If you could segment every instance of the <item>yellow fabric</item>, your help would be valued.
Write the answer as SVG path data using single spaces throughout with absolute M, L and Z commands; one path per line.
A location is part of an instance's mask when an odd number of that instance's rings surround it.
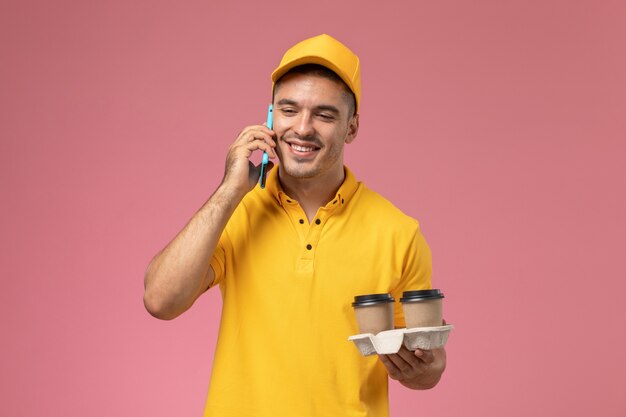
M 355 295 L 391 292 L 396 300 L 395 327 L 405 327 L 399 299 L 403 290 L 431 289 L 431 254 L 416 221 L 402 213 L 389 202 L 357 181 L 347 167 L 345 180 L 333 200 L 319 210 L 313 222 L 309 224 L 302 208 L 280 189 L 276 167 L 269 172 L 265 191 L 257 187 L 247 195 L 235 211 L 224 232 L 211 262 L 223 297 L 222 317 L 206 408 L 203 416 L 220 417 L 287 417 L 360 416 L 383 417 L 388 415 L 388 378 L 385 368 L 376 356 L 362 357 L 354 344 L 346 339 L 359 332 L 351 304 Z
M 360 62 L 358 56 L 340 42 L 327 34 L 322 34 L 302 41 L 290 48 L 284 55 L 279 65 L 273 72 L 271 77 L 272 81 L 272 91 L 276 81 L 289 70 L 297 66 L 308 64 L 317 64 L 328 68 L 337 74 L 347 85 L 354 94 L 356 101 L 356 110 L 358 111 L 360 103 L 361 93 L 360 68 Z

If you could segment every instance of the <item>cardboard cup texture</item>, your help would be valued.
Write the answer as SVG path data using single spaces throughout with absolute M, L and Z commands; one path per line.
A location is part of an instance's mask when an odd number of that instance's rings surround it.
M 442 317 L 443 299 L 439 298 L 440 299 L 427 299 L 418 301 L 404 302 L 402 304 L 403 311 L 407 328 L 426 327 L 434 327 L 442 325 Z
M 354 308 L 357 322 L 360 333 L 369 333 L 376 334 L 382 331 L 391 330 L 394 328 L 393 302 L 386 302 L 377 304 L 357 307 Z

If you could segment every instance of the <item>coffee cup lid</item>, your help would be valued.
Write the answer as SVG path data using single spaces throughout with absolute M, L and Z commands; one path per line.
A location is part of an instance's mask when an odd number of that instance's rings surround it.
M 352 304 L 353 307 L 360 307 L 374 305 L 383 303 L 394 302 L 394 298 L 388 293 L 382 294 L 372 294 L 356 296 L 354 297 L 354 301 Z
M 444 294 L 438 289 L 432 289 L 428 290 L 424 290 L 408 291 L 403 292 L 403 295 L 399 302 L 415 302 L 425 300 L 436 299 L 440 299 L 444 298 Z

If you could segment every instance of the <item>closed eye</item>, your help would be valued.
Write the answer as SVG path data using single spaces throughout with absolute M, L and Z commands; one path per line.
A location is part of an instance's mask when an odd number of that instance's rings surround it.
M 286 115 L 294 115 L 297 113 L 295 109 L 291 108 L 282 108 L 280 109 L 281 113 L 282 113 Z
M 332 121 L 336 118 L 333 115 L 324 113 L 321 113 L 317 115 L 323 120 L 326 121 Z

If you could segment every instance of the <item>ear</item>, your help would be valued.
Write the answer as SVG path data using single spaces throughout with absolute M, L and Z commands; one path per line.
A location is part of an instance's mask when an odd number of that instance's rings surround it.
M 359 128 L 359 114 L 354 114 L 356 115 L 352 116 L 348 123 L 348 131 L 345 139 L 345 143 L 348 144 L 354 141 L 356 138 Z

